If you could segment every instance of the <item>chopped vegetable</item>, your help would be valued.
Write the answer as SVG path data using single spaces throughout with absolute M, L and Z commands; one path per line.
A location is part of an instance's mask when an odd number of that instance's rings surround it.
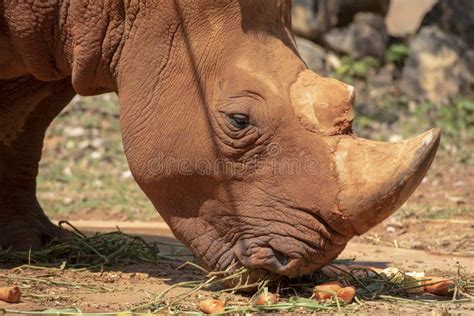
M 436 277 L 430 277 L 430 280 L 425 281 L 426 285 L 424 287 L 425 292 L 431 293 L 432 294 L 442 296 L 447 296 L 451 295 L 455 286 L 454 281 L 448 279 Z
M 338 290 L 342 289 L 343 285 L 339 282 L 335 281 L 331 282 L 329 282 L 318 285 L 314 287 L 314 295 L 315 299 L 320 300 L 324 300 L 329 299 L 335 296 Z
M 2 300 L 9 303 L 16 303 L 20 302 L 21 297 L 21 293 L 20 289 L 16 286 L 12 286 L 14 287 L 1 287 L 0 290 L 0 300 Z
M 201 301 L 199 304 L 199 308 L 203 313 L 210 314 L 222 313 L 225 309 L 225 305 L 223 301 L 215 299 L 208 299 Z
M 275 294 L 266 292 L 265 294 L 265 292 L 257 296 L 255 303 L 257 305 L 267 305 L 276 304 L 279 300 L 279 296 Z
M 354 287 L 352 286 L 348 287 L 345 287 L 341 289 L 338 290 L 337 293 L 336 292 L 338 298 L 342 299 L 345 303 L 349 303 L 352 302 L 356 292 Z

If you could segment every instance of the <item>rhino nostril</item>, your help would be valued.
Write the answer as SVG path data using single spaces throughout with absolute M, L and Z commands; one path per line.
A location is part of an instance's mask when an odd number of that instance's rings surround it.
M 289 261 L 288 257 L 280 252 L 278 251 L 274 250 L 274 255 L 278 262 L 283 266 L 287 265 Z

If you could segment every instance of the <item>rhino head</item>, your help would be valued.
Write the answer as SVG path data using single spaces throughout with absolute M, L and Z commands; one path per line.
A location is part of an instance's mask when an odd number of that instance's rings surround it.
M 404 203 L 420 182 L 431 164 L 440 138 L 439 130 L 434 129 L 412 139 L 396 143 L 377 142 L 361 139 L 352 134 L 354 91 L 352 87 L 336 80 L 319 76 L 308 69 L 298 54 L 291 31 L 291 1 L 243 1 L 208 1 L 151 5 L 142 11 L 137 9 L 129 28 L 130 35 L 124 43 L 118 65 L 118 88 L 124 146 L 133 176 L 177 237 L 211 270 L 223 270 L 235 263 L 253 269 L 262 269 L 279 275 L 296 276 L 312 272 L 335 258 L 353 236 L 362 234 L 385 219 Z

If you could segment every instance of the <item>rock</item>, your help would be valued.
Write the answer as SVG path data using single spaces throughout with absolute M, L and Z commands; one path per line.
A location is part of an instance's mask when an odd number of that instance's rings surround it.
M 329 52 L 327 53 L 326 62 L 327 66 L 329 66 L 328 68 L 336 69 L 340 67 L 341 67 L 342 63 L 341 59 L 335 54 L 331 52 Z
M 469 71 L 472 73 L 470 74 L 474 74 L 474 50 L 469 50 L 466 54 L 466 59 L 468 63 L 469 69 Z
M 371 13 L 360 13 L 356 15 L 353 23 L 347 27 L 341 28 L 335 28 L 328 32 L 324 37 L 324 41 L 329 48 L 338 52 L 350 55 L 352 57 L 357 59 L 369 56 L 373 56 L 381 60 L 384 56 L 388 41 L 388 34 L 382 17 Z
M 439 0 L 428 13 L 427 13 L 422 22 L 422 26 L 436 26 L 445 32 L 455 34 L 466 43 L 470 48 L 474 48 L 474 1 L 470 0 Z
M 437 0 L 418 0 L 414 1 L 400 0 L 392 0 L 390 4 L 389 10 L 385 18 L 385 22 L 387 27 L 388 32 L 391 36 L 401 38 L 417 32 L 425 15 L 433 6 Z
M 293 29 L 296 34 L 300 36 L 317 42 L 321 41 L 324 34 L 331 29 L 335 27 L 344 27 L 351 23 L 358 12 L 370 12 L 383 17 L 387 14 L 391 0 L 293 0 L 293 6 L 292 17 Z
M 372 100 L 379 99 L 387 100 L 387 94 L 396 94 L 398 91 L 396 85 L 394 85 L 395 78 L 399 75 L 399 71 L 394 64 L 387 64 L 376 70 L 375 73 L 368 76 L 370 86 L 369 91 L 369 95 Z
M 424 27 L 416 37 L 410 42 L 410 54 L 405 63 L 401 76 L 400 87 L 403 92 L 413 99 L 422 100 L 427 100 L 437 103 L 443 103 L 447 102 L 449 98 L 461 94 L 468 93 L 474 77 L 473 75 L 472 54 L 468 52 L 468 46 L 456 36 L 445 33 L 434 27 Z
M 337 26 L 345 26 L 351 23 L 355 18 L 358 13 L 363 12 L 372 13 L 381 17 L 385 17 L 387 15 L 390 5 L 391 0 L 340 0 L 336 1 L 332 0 L 325 0 L 332 2 L 339 2 L 337 16 Z
M 317 28 L 316 6 L 318 1 L 316 0 L 294 0 L 292 8 L 292 23 L 293 31 L 299 36 L 309 39 L 314 39 L 316 34 Z
M 400 74 L 398 70 L 394 64 L 387 64 L 378 69 L 377 71 L 372 78 L 373 79 L 372 86 L 376 88 L 389 86 L 389 87 L 393 86 L 393 82 L 395 77 Z
M 73 138 L 84 136 L 86 133 L 85 129 L 81 127 L 69 127 L 69 126 L 64 128 L 64 135 L 66 135 L 68 137 L 75 137 Z
M 302 38 L 296 37 L 296 41 L 299 53 L 301 57 L 306 63 L 309 68 L 315 72 L 321 75 L 327 75 L 326 61 L 326 51 L 320 46 L 308 40 Z

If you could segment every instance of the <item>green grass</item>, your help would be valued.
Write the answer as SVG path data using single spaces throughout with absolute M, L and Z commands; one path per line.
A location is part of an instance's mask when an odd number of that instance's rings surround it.
M 72 230 L 74 235 L 68 240 L 61 242 L 54 240 L 43 249 L 29 252 L 15 251 L 8 249 L 0 249 L 0 263 L 38 265 L 48 267 L 54 267 L 58 266 L 62 269 L 67 268 L 82 268 L 103 270 L 104 266 L 124 265 L 136 263 L 150 263 L 155 264 L 164 259 L 171 260 L 179 260 L 183 246 L 177 244 L 172 254 L 161 254 L 159 248 L 160 242 L 155 242 L 151 243 L 147 242 L 141 237 L 129 235 L 119 231 L 107 233 L 97 233 L 92 236 L 87 236 L 78 230 L 68 222 L 60 222 L 59 226 Z M 189 252 L 185 254 L 189 257 Z
M 335 69 L 331 75 L 336 78 L 342 81 L 349 83 L 353 83 L 355 79 L 366 79 L 371 72 L 372 71 L 380 66 L 380 62 L 376 59 L 372 57 L 365 57 L 358 60 L 348 56 L 343 56 L 340 61 L 341 61 L 340 65 Z
M 61 115 L 57 117 L 48 131 L 45 149 L 41 163 L 38 181 L 38 195 L 44 209 L 51 216 L 63 216 L 80 212 L 85 214 L 92 212 L 99 213 L 103 210 L 105 220 L 112 214 L 125 220 L 158 218 L 158 214 L 130 175 L 128 165 L 123 150 L 119 123 L 117 99 L 112 95 L 84 98 L 76 98 Z
M 403 64 L 405 60 L 409 55 L 410 51 L 408 46 L 404 43 L 395 43 L 391 45 L 390 45 L 386 51 L 385 54 L 385 62 L 388 63 L 393 63 L 399 66 L 403 65 Z

